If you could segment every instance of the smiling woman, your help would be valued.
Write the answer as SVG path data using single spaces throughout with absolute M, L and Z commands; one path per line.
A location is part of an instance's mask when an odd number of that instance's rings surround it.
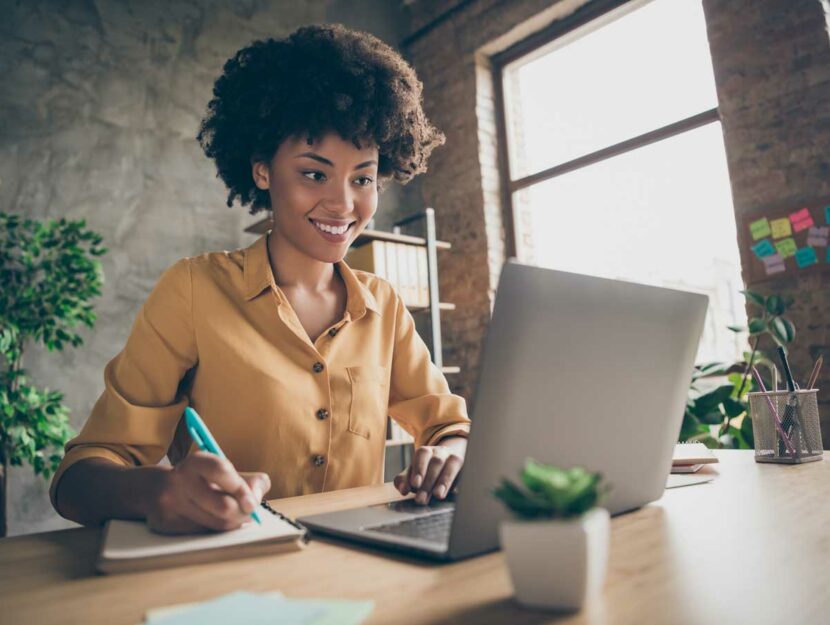
M 442 372 L 435 367 L 406 306 L 388 282 L 345 265 L 345 253 L 376 212 L 380 187 L 391 178 L 403 184 L 425 170 L 429 154 L 445 137 L 427 121 L 421 107 L 421 83 L 401 56 L 376 37 L 337 25 L 303 27 L 285 40 L 257 41 L 233 55 L 218 80 L 197 138 L 228 188 L 228 207 L 237 199 L 253 213 L 271 209 L 274 227 L 247 248 L 183 258 L 165 270 L 136 317 L 126 345 L 104 368 L 105 389 L 78 437 L 69 442 L 50 491 L 54 507 L 64 516 L 88 525 L 114 518 L 140 518 L 160 532 L 184 532 L 238 528 L 259 500 L 379 483 L 383 480 L 384 443 L 387 414 L 416 438 L 414 463 L 394 480 L 401 493 L 416 491 L 419 504 L 447 496 L 463 464 L 469 423 L 464 399 L 451 393 Z M 227 456 L 227 460 L 196 450 L 181 420 L 187 405 L 197 410 Z M 167 454 L 173 466 L 157 464 Z

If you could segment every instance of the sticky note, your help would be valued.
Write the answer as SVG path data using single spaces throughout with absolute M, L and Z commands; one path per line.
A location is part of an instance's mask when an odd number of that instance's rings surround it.
M 799 232 L 807 229 L 813 226 L 814 222 L 808 208 L 803 208 L 789 215 L 789 218 L 792 223 L 794 231 Z
M 753 246 L 752 245 L 752 250 L 756 255 L 757 257 L 762 259 L 775 253 L 776 249 L 768 238 L 763 240 Z
M 789 219 L 785 218 L 781 218 L 779 219 L 771 220 L 770 223 L 773 238 L 781 238 L 790 236 L 792 233 L 791 225 Z
M 763 218 L 750 223 L 750 230 L 753 240 L 758 240 L 768 236 L 771 234 L 770 224 L 767 218 Z
M 824 208 L 825 215 L 825 223 L 829 225 L 830 225 L 830 205 L 829 205 Z
M 786 268 L 783 260 L 778 254 L 774 254 L 776 255 L 765 258 L 765 261 L 772 258 L 776 258 L 777 262 L 765 263 L 765 270 L 767 275 L 771 275 L 779 273 L 784 272 Z
M 795 257 L 797 265 L 802 268 L 815 264 L 818 262 L 815 250 L 811 247 L 804 247 L 797 250 L 795 254 Z
M 793 238 L 790 237 L 776 242 L 775 247 L 778 253 L 785 259 L 795 255 L 797 247 Z
M 783 262 L 783 259 L 777 252 L 769 256 L 762 258 L 765 265 L 774 264 Z
M 812 247 L 826 247 L 828 244 L 828 238 L 830 238 L 830 226 L 825 227 L 810 227 L 806 244 Z

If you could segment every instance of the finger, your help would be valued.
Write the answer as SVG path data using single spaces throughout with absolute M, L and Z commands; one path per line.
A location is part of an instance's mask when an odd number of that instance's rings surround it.
M 181 514 L 205 528 L 215 531 L 225 531 L 235 529 L 241 526 L 244 521 L 247 517 L 240 514 L 236 501 L 226 495 L 221 495 L 225 498 L 233 502 L 233 506 L 237 507 L 236 516 L 225 518 L 217 516 L 204 507 L 205 499 L 191 496 Z
M 265 473 L 255 472 L 257 473 L 240 473 L 241 476 L 248 485 L 254 497 L 258 502 L 262 501 L 271 488 L 271 484 L 270 477 Z
M 403 495 L 407 495 L 411 490 L 409 484 L 409 470 L 408 468 L 403 471 L 395 476 L 393 480 L 393 483 L 397 490 Z
M 247 483 L 235 469 L 229 460 L 212 454 L 202 453 L 197 453 L 192 456 L 191 462 L 196 472 L 205 480 L 210 483 L 215 484 L 218 489 L 228 494 L 237 500 L 239 507 L 243 509 L 252 510 L 258 505 L 259 501 L 255 499 Z
M 412 463 L 409 472 L 409 482 L 412 489 L 418 489 L 421 485 L 427 469 L 428 464 L 432 455 L 432 447 L 422 446 L 415 451 Z
M 439 499 L 443 499 L 447 496 L 459 473 L 463 464 L 462 458 L 456 455 L 450 455 L 445 462 L 440 475 L 436 480 L 434 488 L 432 490 L 433 495 Z
M 440 456 L 434 455 L 429 462 L 423 482 L 416 498 L 416 502 L 424 504 L 428 503 L 436 480 L 440 474 L 445 463 L 445 458 Z
M 225 492 L 214 487 L 203 478 L 199 478 L 188 485 L 187 495 L 201 509 L 208 513 L 219 522 L 236 522 L 241 523 L 245 518 L 255 508 L 246 498 L 244 507 L 240 505 L 239 501 Z

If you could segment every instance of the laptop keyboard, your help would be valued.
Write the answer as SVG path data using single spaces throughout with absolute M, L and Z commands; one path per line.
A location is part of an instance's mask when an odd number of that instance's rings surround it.
M 442 544 L 448 544 L 453 515 L 453 510 L 420 516 L 397 522 L 365 527 L 362 529 L 378 532 L 421 539 Z

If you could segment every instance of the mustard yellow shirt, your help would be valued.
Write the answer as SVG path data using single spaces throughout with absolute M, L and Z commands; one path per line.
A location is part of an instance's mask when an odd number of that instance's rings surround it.
M 272 485 L 268 498 L 291 496 L 383 482 L 387 414 L 414 436 L 416 446 L 434 444 L 445 436 L 469 433 L 469 422 L 464 399 L 451 393 L 443 373 L 434 364 L 406 306 L 388 282 L 369 273 L 350 269 L 343 261 L 336 264 L 347 288 L 345 315 L 312 343 L 283 292 L 275 283 L 267 248 L 267 233 L 246 249 L 208 253 L 181 259 L 165 270 L 137 315 L 124 348 L 104 367 L 105 388 L 78 436 L 67 442 L 65 456 L 52 480 L 50 496 L 54 505 L 59 480 L 68 467 L 83 458 L 102 457 L 125 466 L 156 464 L 167 454 L 173 464 L 197 449 L 184 428 L 183 411 L 188 404 L 199 413 L 229 459 L 239 471 L 268 472 Z

